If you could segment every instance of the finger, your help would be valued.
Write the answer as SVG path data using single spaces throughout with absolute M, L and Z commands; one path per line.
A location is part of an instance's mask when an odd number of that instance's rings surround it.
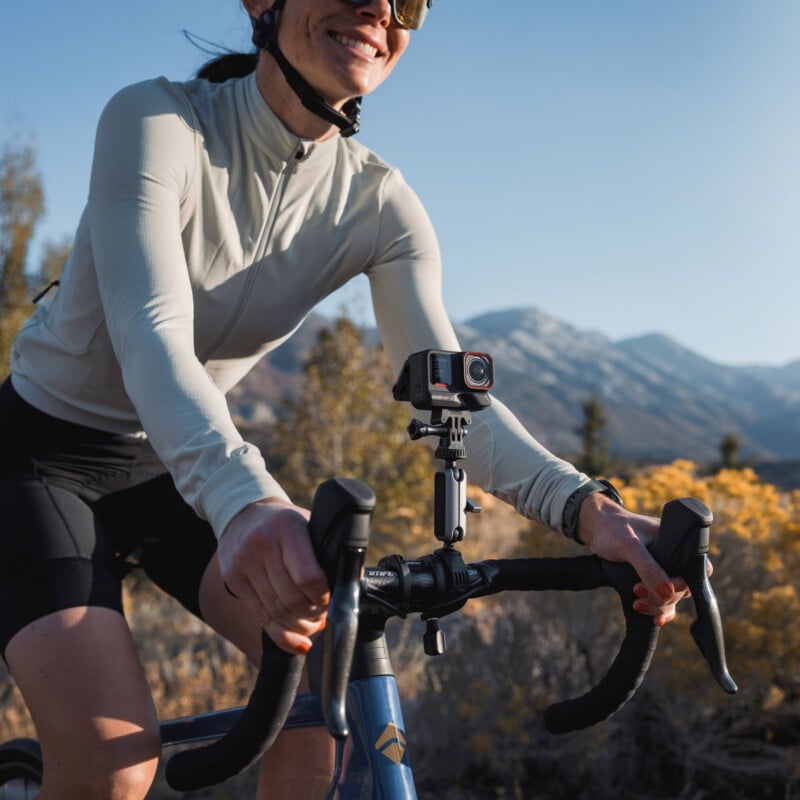
M 691 591 L 688 585 L 684 579 L 678 576 L 672 577 L 672 581 L 676 594 L 679 595 L 679 599 L 691 596 Z
M 234 556 L 232 570 L 248 581 L 258 598 L 259 605 L 281 624 L 292 629 L 293 619 L 306 618 L 318 619 L 326 612 L 323 603 L 313 603 L 292 578 L 283 555 L 294 551 L 292 546 L 282 546 L 281 538 L 291 541 L 301 539 L 306 530 L 304 520 L 298 525 L 292 517 L 284 514 L 281 524 L 270 534 L 260 532 L 249 537 L 246 547 L 240 547 Z M 309 541 L 305 553 L 317 567 Z M 236 594 L 238 583 L 231 579 L 235 576 L 229 575 L 228 584 Z
M 242 583 L 240 599 L 252 613 L 257 623 L 273 640 L 280 647 L 288 652 L 300 654 L 304 653 L 304 643 L 311 641 L 311 637 L 325 627 L 325 618 L 316 621 L 294 618 L 281 609 L 277 613 L 273 611 L 274 606 L 268 606 L 269 600 L 264 600 L 250 583 Z
M 626 559 L 633 567 L 639 576 L 641 582 L 652 595 L 659 598 L 663 602 L 673 601 L 675 596 L 675 586 L 670 578 L 642 543 L 637 540 L 633 540 L 626 554 Z
M 662 627 L 675 619 L 675 606 L 670 606 L 667 610 L 653 616 L 654 625 L 658 627 Z
M 288 629 L 268 617 L 262 627 L 270 638 L 274 641 L 276 645 L 287 652 L 299 655 L 306 655 L 310 650 L 314 639 L 326 628 L 326 619 L 324 618 L 314 626 L 308 635 L 302 634 L 294 630 Z
M 323 615 L 329 600 L 329 595 L 326 577 L 316 559 L 307 525 L 307 513 L 295 508 L 288 509 L 280 508 L 274 511 L 272 521 L 272 535 L 260 538 L 257 543 L 260 549 L 259 556 L 264 569 L 268 571 L 275 592 L 286 609 L 299 616 Z
M 296 655 L 306 655 L 310 650 L 313 643 L 310 637 L 301 635 L 294 631 L 288 630 L 273 620 L 267 619 L 263 628 L 272 641 L 281 649 L 289 653 Z
M 258 599 L 259 607 L 257 611 L 261 625 L 266 630 L 262 617 L 266 617 L 285 629 L 308 637 L 316 632 L 321 621 L 325 617 L 322 612 L 312 613 L 304 595 L 292 585 L 286 582 L 284 570 L 278 569 L 258 573 L 251 585 Z
M 268 575 L 265 575 L 265 580 L 270 582 L 270 594 L 268 607 L 278 619 L 283 620 L 290 617 L 318 620 L 326 615 L 328 594 L 322 593 L 319 601 L 315 602 L 297 584 L 297 579 L 291 573 L 288 565 L 282 562 L 271 565 Z
M 644 600 L 655 605 L 663 605 L 665 601 L 662 597 L 652 593 L 644 583 L 636 583 L 633 588 L 633 592 L 637 598 Z M 674 596 L 666 602 L 677 602 L 681 599 L 691 596 L 691 592 L 687 584 L 683 578 L 677 576 L 670 579 L 672 585 L 674 590 Z
M 661 605 L 653 605 L 643 600 L 637 599 L 633 604 L 633 608 L 636 612 L 653 618 L 654 625 L 661 627 L 676 618 L 676 608 L 675 604 Z
M 654 623 L 660 627 L 675 619 L 676 615 L 678 602 L 691 594 L 682 578 L 672 579 L 676 585 L 675 600 L 670 602 L 665 602 L 651 594 L 643 584 L 637 584 L 634 588 L 634 593 L 637 598 L 634 602 L 633 607 L 636 612 L 654 617 Z
M 330 591 L 326 576 L 318 562 L 314 553 L 309 534 L 306 529 L 300 536 L 293 536 L 289 541 L 281 540 L 281 562 L 284 568 L 286 578 L 290 584 L 302 593 L 307 608 L 317 608 L 326 609 L 330 599 Z

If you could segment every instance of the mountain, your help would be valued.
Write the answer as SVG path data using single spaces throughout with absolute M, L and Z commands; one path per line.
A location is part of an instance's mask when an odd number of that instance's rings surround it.
M 726 433 L 738 433 L 742 442 L 741 456 L 753 460 L 800 459 L 800 360 L 783 367 L 725 366 L 704 358 L 662 334 L 651 334 L 616 342 L 595 331 L 579 330 L 532 307 L 487 313 L 456 326 L 463 349 L 489 352 L 495 360 L 495 392 L 547 448 L 567 457 L 580 451 L 577 430 L 582 420 L 582 404 L 592 393 L 599 398 L 609 417 L 609 433 L 614 454 L 637 461 L 662 461 L 682 457 L 708 463 L 718 458 L 720 441 Z M 234 412 L 253 420 L 256 408 L 265 422 L 277 396 L 298 386 L 300 365 L 324 319 L 312 315 L 294 337 L 255 369 L 231 398 Z
M 782 369 L 723 366 L 700 356 L 663 335 L 655 334 L 614 342 L 600 333 L 580 331 L 533 308 L 487 314 L 469 321 L 459 332 L 464 348 L 482 348 L 494 355 L 498 377 L 496 391 L 535 432 L 543 443 L 560 453 L 575 453 L 579 447 L 575 431 L 582 419 L 582 401 L 596 393 L 608 413 L 610 438 L 618 454 L 635 459 L 658 460 L 683 456 L 706 461 L 717 457 L 721 438 L 730 431 L 741 435 L 743 456 L 762 459 L 800 456 L 800 383 L 794 386 L 794 364 Z

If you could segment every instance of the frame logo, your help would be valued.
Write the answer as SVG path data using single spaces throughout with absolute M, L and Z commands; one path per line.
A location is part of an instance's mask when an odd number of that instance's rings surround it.
M 393 723 L 388 723 L 375 745 L 375 749 L 379 751 L 387 758 L 394 763 L 399 765 L 403 760 L 407 747 L 407 742 L 404 733 Z

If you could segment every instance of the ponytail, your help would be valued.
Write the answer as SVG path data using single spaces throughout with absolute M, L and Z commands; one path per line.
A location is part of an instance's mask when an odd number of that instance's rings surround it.
M 230 79 L 243 77 L 251 73 L 255 70 L 258 59 L 258 51 L 249 53 L 227 53 L 210 60 L 197 71 L 197 78 L 204 79 L 214 83 L 220 83 Z

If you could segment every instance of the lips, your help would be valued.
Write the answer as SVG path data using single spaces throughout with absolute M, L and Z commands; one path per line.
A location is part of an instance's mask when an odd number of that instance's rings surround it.
M 372 58 L 376 57 L 379 52 L 378 48 L 366 41 L 342 34 L 338 33 L 332 33 L 331 36 L 335 41 L 343 45 L 357 50 Z

